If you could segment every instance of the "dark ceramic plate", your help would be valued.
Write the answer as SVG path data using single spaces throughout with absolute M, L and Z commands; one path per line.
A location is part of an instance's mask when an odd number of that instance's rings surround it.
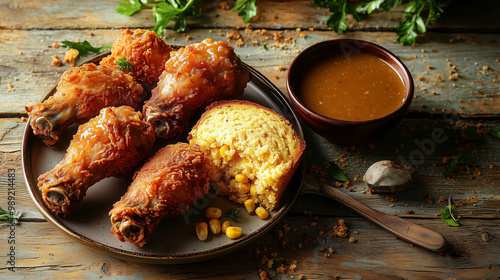
M 61 142 L 52 147 L 45 146 L 40 139 L 33 134 L 31 127 L 26 125 L 22 145 L 22 162 L 25 179 L 30 196 L 43 216 L 57 229 L 73 240 L 97 251 L 116 257 L 134 261 L 152 263 L 188 263 L 212 258 L 226 254 L 249 244 L 270 230 L 281 220 L 292 205 L 300 192 L 305 168 L 301 165 L 288 187 L 277 210 L 271 212 L 268 219 L 262 220 L 255 215 L 249 215 L 242 205 L 236 204 L 211 192 L 199 201 L 188 214 L 175 218 L 163 220 L 151 236 L 147 244 L 141 248 L 136 248 L 129 243 L 120 241 L 110 233 L 111 224 L 108 214 L 114 204 L 125 193 L 130 181 L 124 181 L 114 178 L 108 178 L 99 182 L 91 187 L 75 213 L 64 219 L 52 214 L 45 206 L 40 192 L 37 186 L 37 176 L 53 168 L 63 157 L 71 139 L 77 128 L 73 126 L 66 131 Z M 273 109 L 290 121 L 299 136 L 304 137 L 297 117 L 280 91 L 260 73 L 248 65 L 243 65 L 251 74 L 252 78 L 240 99 L 251 101 Z M 197 222 L 206 221 L 203 209 L 209 206 L 220 207 L 223 211 L 233 208 L 240 209 L 242 214 L 238 219 L 230 221 L 234 225 L 243 227 L 242 237 L 236 240 L 229 239 L 224 234 L 212 235 L 204 242 L 198 240 L 194 227 Z M 104 53 L 86 62 L 97 62 L 110 53 Z M 55 86 L 44 98 L 44 100 L 55 93 Z M 170 144 L 165 142 L 158 145 Z

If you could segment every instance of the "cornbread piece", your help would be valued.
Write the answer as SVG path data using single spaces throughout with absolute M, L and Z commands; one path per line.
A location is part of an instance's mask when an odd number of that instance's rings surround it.
M 197 145 L 189 145 L 185 143 L 177 143 L 163 148 L 153 155 L 143 167 L 139 170 L 124 196 L 117 202 L 109 213 L 112 225 L 111 232 L 122 241 L 127 241 L 138 247 L 142 247 L 147 241 L 150 235 L 162 219 L 177 216 L 188 211 L 191 206 L 209 191 L 209 180 L 212 171 L 210 165 Z
M 152 97 L 144 104 L 143 113 L 147 121 L 154 126 L 158 137 L 170 139 L 180 135 L 186 128 L 189 120 L 198 108 L 203 108 L 215 101 L 235 98 L 242 94 L 250 78 L 247 70 L 241 67 L 241 63 L 233 48 L 222 41 L 214 41 L 206 38 L 203 42 L 187 45 L 186 47 L 170 53 L 171 57 L 165 65 L 165 70 L 160 77 L 157 87 L 152 90 Z
M 188 138 L 191 144 L 198 144 L 210 160 L 215 171 L 211 179 L 211 183 L 216 186 L 219 194 L 227 196 L 235 202 L 242 203 L 248 198 L 271 210 L 278 206 L 279 200 L 298 166 L 306 143 L 300 138 L 287 120 L 273 110 L 248 101 L 233 100 L 218 102 L 210 105 L 190 133 Z

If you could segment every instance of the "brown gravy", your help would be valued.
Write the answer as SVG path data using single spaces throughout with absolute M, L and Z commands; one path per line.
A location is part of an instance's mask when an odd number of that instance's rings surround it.
M 356 121 L 375 119 L 389 114 L 401 106 L 406 99 L 405 88 L 399 75 L 387 64 L 377 57 L 370 54 L 362 53 L 358 54 L 352 54 L 347 57 L 340 55 L 324 59 L 306 71 L 300 88 L 299 97 L 306 106 L 312 110 L 327 117 L 341 120 Z

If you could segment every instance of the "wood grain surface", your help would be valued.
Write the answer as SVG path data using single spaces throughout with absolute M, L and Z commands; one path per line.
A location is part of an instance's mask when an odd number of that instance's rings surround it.
M 299 52 L 316 42 L 339 38 L 355 38 L 377 43 L 398 55 L 410 69 L 416 85 L 415 98 L 407 116 L 400 125 L 367 145 L 341 146 L 330 143 L 302 123 L 308 150 L 304 158 L 308 173 L 330 185 L 337 183 L 325 173 L 329 162 L 335 161 L 353 183 L 348 189 L 340 185 L 339 190 L 374 209 L 397 216 L 441 234 L 449 243 L 446 250 L 439 254 L 402 241 L 333 200 L 318 195 L 301 195 L 281 224 L 248 247 L 218 258 L 193 264 L 171 265 L 154 265 L 121 260 L 89 249 L 67 238 L 42 217 L 29 195 L 23 177 L 21 149 L 27 114 L 24 107 L 40 101 L 71 65 L 51 66 L 52 56 L 64 59 L 65 48 L 53 46 L 64 40 L 88 40 L 93 46 L 111 45 L 122 28 L 151 28 L 154 24 L 150 11 L 143 11 L 131 17 L 122 16 L 114 11 L 119 1 L 104 0 L 98 1 L 21 0 L 0 2 L 0 139 L 0 207 L 4 208 L 14 199 L 16 209 L 24 211 L 21 223 L 12 228 L 0 224 L 0 279 L 261 279 L 261 270 L 273 279 L 404 279 L 500 279 L 500 140 L 486 133 L 500 123 L 500 26 L 498 1 L 453 1 L 440 20 L 430 26 L 427 33 L 418 37 L 416 46 L 404 47 L 397 44 L 395 31 L 404 11 L 403 5 L 390 12 L 377 11 L 361 22 L 348 18 L 349 31 L 338 35 L 324 26 L 329 12 L 316 7 L 311 1 L 257 1 L 259 14 L 246 26 L 236 12 L 224 8 L 223 1 L 204 1 L 202 17 L 188 20 L 189 30 L 180 34 L 167 29 L 164 41 L 174 45 L 183 45 L 209 38 L 228 41 L 242 60 L 262 73 L 287 96 L 285 86 L 288 67 Z M 412 165 L 414 183 L 395 195 L 371 194 L 361 179 L 369 165 L 379 160 L 396 160 Z M 446 179 L 443 175 L 448 160 L 464 151 L 470 151 L 474 161 L 461 167 L 459 175 Z M 460 217 L 460 227 L 452 227 L 442 222 L 439 214 L 451 194 L 455 203 L 454 214 Z M 346 237 L 331 236 L 340 219 L 344 220 L 348 229 Z M 439 132 L 446 140 L 436 141 L 432 136 Z M 471 141 L 470 130 L 480 137 Z M 240 43 L 229 35 L 241 35 Z M 16 265 L 9 263 L 13 251 Z M 275 268 L 282 264 L 286 270 L 281 272 Z M 227 2 L 231 8 L 235 1 Z

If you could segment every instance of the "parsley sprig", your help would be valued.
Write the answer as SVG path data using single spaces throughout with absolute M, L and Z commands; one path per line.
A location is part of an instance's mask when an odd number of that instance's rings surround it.
M 187 26 L 186 17 L 191 16 L 201 16 L 201 10 L 200 5 L 203 0 L 165 0 L 161 1 L 145 0 L 129 0 L 120 2 L 119 7 L 114 10 L 123 15 L 130 16 L 144 9 L 151 9 L 156 25 L 151 30 L 157 33 L 159 37 L 164 37 L 164 30 L 170 22 L 174 22 L 172 29 L 178 32 L 184 32 Z
M 229 220 L 235 219 L 236 218 L 240 216 L 241 216 L 241 210 L 235 208 L 231 208 L 224 212 L 225 217 Z
M 243 18 L 245 24 L 253 17 L 257 15 L 257 11 L 256 0 L 237 0 L 233 8 L 233 10 L 238 10 L 238 15 Z
M 19 223 L 19 220 L 22 215 L 22 211 L 15 211 L 12 213 L 6 211 L 1 208 L 0 209 L 0 224 L 15 224 Z
M 453 208 L 451 203 L 452 199 L 452 198 L 451 194 L 448 200 L 448 205 L 444 207 L 444 208 L 440 210 L 441 214 L 441 217 L 442 221 L 451 226 L 455 226 L 455 227 L 459 226 L 458 219 L 455 218 L 453 214 Z
M 410 45 L 414 44 L 418 33 L 425 33 L 429 24 L 439 18 L 443 12 L 443 8 L 449 4 L 452 0 L 413 0 L 409 1 L 401 0 L 374 0 L 362 2 L 342 0 L 312 0 L 319 7 L 326 8 L 332 13 L 327 21 L 327 26 L 332 28 L 335 32 L 340 33 L 346 31 L 348 26 L 345 18 L 347 14 L 351 14 L 356 20 L 360 21 L 362 17 L 370 14 L 377 9 L 382 9 L 386 11 L 393 10 L 397 5 L 406 3 L 405 10 L 402 21 L 400 21 L 397 30 L 398 39 L 396 40 L 401 44 L 406 45 Z M 428 14 L 424 21 L 424 13 Z
M 472 155 L 469 151 L 465 151 L 460 154 L 454 157 L 447 165 L 444 173 L 443 174 L 444 177 L 446 177 L 451 173 L 459 169 L 460 165 L 472 162 L 473 158 L 472 159 Z
M 127 70 L 131 71 L 134 66 L 133 63 L 130 62 L 127 58 L 123 57 L 114 62 L 118 67 L 119 69 L 123 71 Z
M 78 58 L 79 58 L 87 56 L 89 52 L 98 53 L 104 50 L 109 49 L 112 47 L 110 46 L 94 47 L 87 41 L 82 42 L 62 41 L 63 45 L 62 46 L 69 49 L 75 49 L 79 51 Z

